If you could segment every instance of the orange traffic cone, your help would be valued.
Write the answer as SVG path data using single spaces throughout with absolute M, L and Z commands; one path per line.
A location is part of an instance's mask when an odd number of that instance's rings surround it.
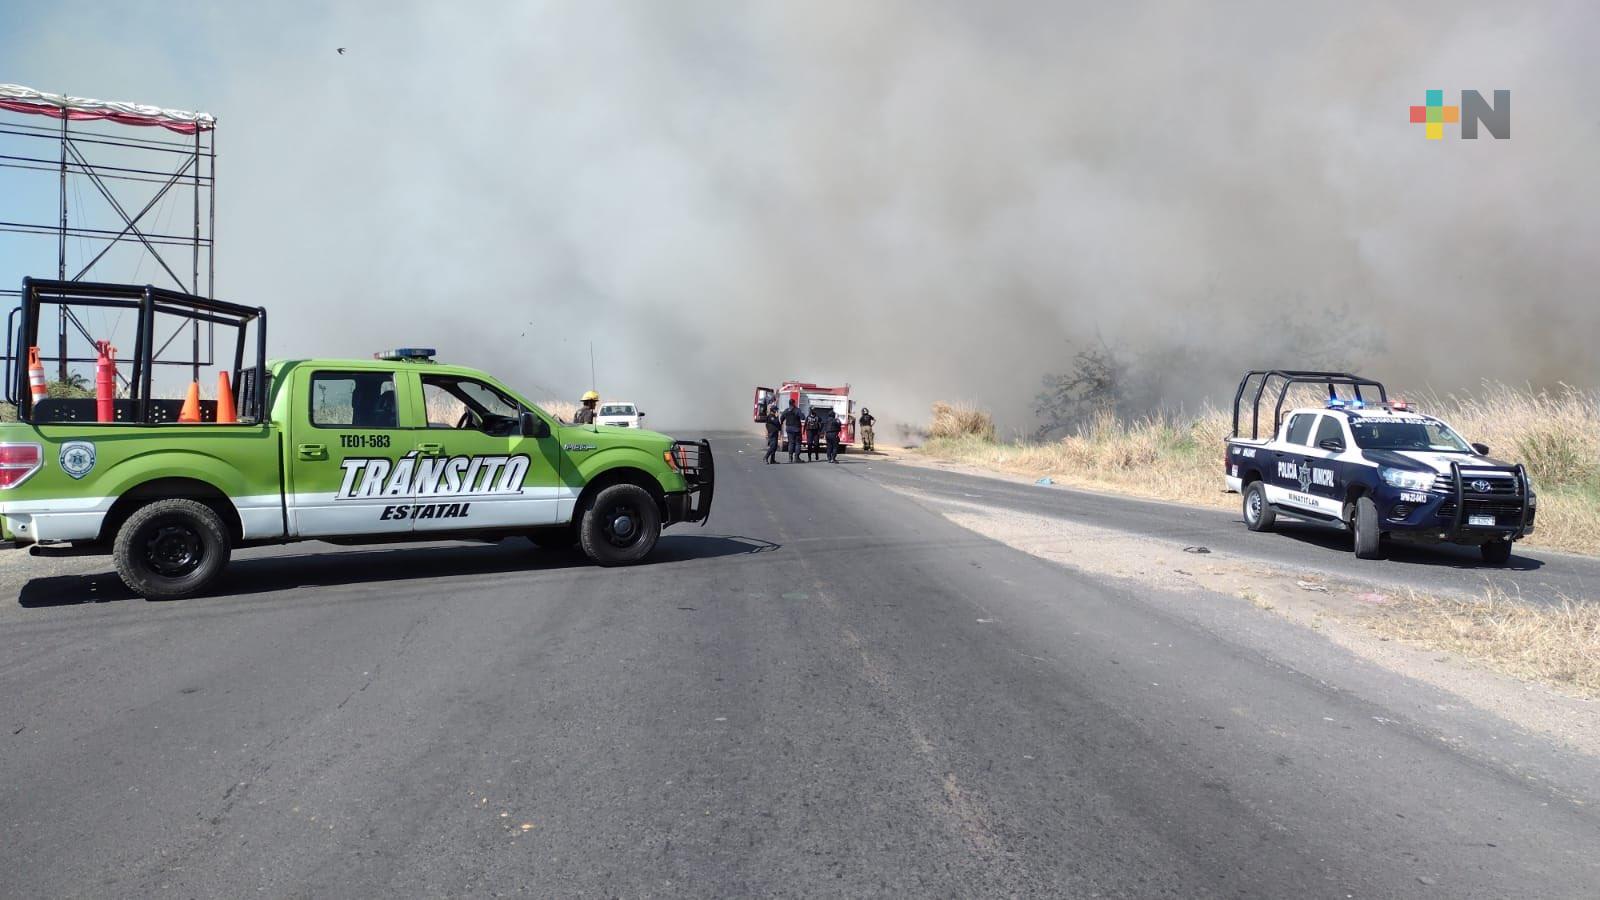
M 31 397 L 34 403 L 48 398 L 45 370 L 42 365 L 39 348 L 35 346 L 29 346 L 28 372 L 29 376 Z
M 216 414 L 215 421 L 219 423 L 237 423 L 237 418 L 234 398 L 228 371 L 224 369 L 218 372 L 218 381 Z
M 188 388 L 187 395 L 181 408 L 178 419 L 179 423 L 198 423 L 202 421 L 200 409 L 200 399 L 198 383 L 192 381 Z

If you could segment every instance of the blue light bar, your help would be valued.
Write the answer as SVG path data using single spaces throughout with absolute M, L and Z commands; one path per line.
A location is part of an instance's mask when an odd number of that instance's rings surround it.
M 1348 404 L 1345 400 L 1338 398 L 1330 398 L 1327 402 L 1327 408 L 1332 409 L 1338 409 L 1343 408 Z
M 422 360 L 431 361 L 436 354 L 436 350 L 432 348 L 417 348 L 405 347 L 374 353 L 374 358 L 382 360 Z

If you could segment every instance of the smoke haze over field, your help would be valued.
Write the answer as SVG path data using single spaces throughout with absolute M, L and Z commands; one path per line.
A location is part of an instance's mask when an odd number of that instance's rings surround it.
M 155 16 L 114 5 L 50 4 L 10 20 L 0 78 L 46 90 L 209 111 L 219 117 L 218 294 L 273 310 L 273 355 L 358 355 L 394 343 L 436 345 L 444 358 L 488 367 L 537 397 L 586 389 L 592 338 L 604 393 L 638 401 L 659 425 L 747 424 L 750 386 L 786 377 L 849 382 L 886 418 L 921 421 L 932 399 L 970 399 L 993 409 L 1004 428 L 1029 428 L 1040 376 L 1068 368 L 1074 350 L 1098 339 L 1122 350 L 1168 403 L 1221 396 L 1245 367 L 1341 362 L 1389 380 L 1447 390 L 1492 380 L 1600 382 L 1596 196 L 1600 15 L 1590 3 L 998 3 L 932 2 L 366 4 L 330 10 L 296 4 L 197 4 Z M 1406 113 L 1435 87 L 1453 104 L 1462 89 L 1513 91 L 1512 139 L 1426 141 Z M 54 269 L 54 258 L 25 264 L 0 250 L 4 278 Z

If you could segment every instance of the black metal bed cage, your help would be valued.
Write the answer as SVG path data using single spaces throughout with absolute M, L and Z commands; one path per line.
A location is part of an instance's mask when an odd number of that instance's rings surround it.
M 1302 370 L 1272 369 L 1268 370 L 1251 370 L 1241 379 L 1234 400 L 1232 437 L 1240 438 L 1240 418 L 1244 396 L 1253 379 L 1258 379 L 1252 399 L 1251 439 L 1259 439 L 1259 417 L 1261 401 L 1270 383 L 1278 382 L 1272 422 L 1273 434 L 1281 423 L 1282 408 L 1290 388 L 1298 383 L 1326 386 L 1329 400 L 1338 399 L 1337 390 L 1340 386 L 1354 389 L 1354 398 L 1365 404 L 1370 402 L 1362 393 L 1362 387 L 1377 389 L 1379 405 L 1387 405 L 1388 399 L 1383 383 L 1349 373 Z
M 161 353 L 186 328 L 199 323 L 236 329 L 230 382 L 240 424 L 266 421 L 266 309 L 250 307 L 151 286 L 108 284 L 23 278 L 20 304 L 8 319 L 5 365 L 6 400 L 16 405 L 19 420 L 38 424 L 56 421 L 95 422 L 94 400 L 46 399 L 34 404 L 24 352 L 37 344 L 42 308 L 55 305 L 69 321 L 78 322 L 74 308 L 116 309 L 137 311 L 134 353 L 124 363 L 131 366 L 131 375 L 117 374 L 127 394 L 114 402 L 116 424 L 164 424 L 177 421 L 181 401 L 152 398 L 153 373 L 156 366 L 195 367 L 196 360 L 162 360 Z M 158 315 L 177 324 L 163 344 L 158 345 Z M 203 421 L 215 421 L 216 401 L 202 401 Z M 255 361 L 247 368 L 245 358 L 248 344 L 255 344 Z

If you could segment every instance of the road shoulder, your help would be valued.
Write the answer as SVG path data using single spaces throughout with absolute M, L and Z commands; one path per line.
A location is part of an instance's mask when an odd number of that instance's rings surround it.
M 969 501 L 956 501 L 901 487 L 889 487 L 959 525 L 1031 555 L 1115 582 L 1144 594 L 1154 589 L 1174 597 L 1201 619 L 1223 611 L 1230 617 L 1270 616 L 1292 623 L 1319 642 L 1342 650 L 1390 675 L 1370 682 L 1374 689 L 1393 695 L 1397 678 L 1427 686 L 1432 701 L 1405 700 L 1399 704 L 1441 740 L 1471 743 L 1497 760 L 1516 743 L 1528 750 L 1528 735 L 1588 756 L 1600 756 L 1600 703 L 1565 694 L 1547 685 L 1526 681 L 1492 670 L 1456 652 L 1443 652 L 1415 641 L 1390 637 L 1383 621 L 1405 599 L 1400 592 L 1289 570 L 1262 562 L 1189 552 L 1175 543 Z M 1262 651 L 1333 685 L 1348 684 L 1351 667 L 1328 666 L 1329 655 L 1315 653 L 1284 657 L 1283 648 L 1267 647 Z M 1512 726 L 1523 738 L 1509 738 L 1505 731 L 1458 714 L 1463 704 Z M 1600 798 L 1599 783 L 1587 786 L 1583 792 Z

